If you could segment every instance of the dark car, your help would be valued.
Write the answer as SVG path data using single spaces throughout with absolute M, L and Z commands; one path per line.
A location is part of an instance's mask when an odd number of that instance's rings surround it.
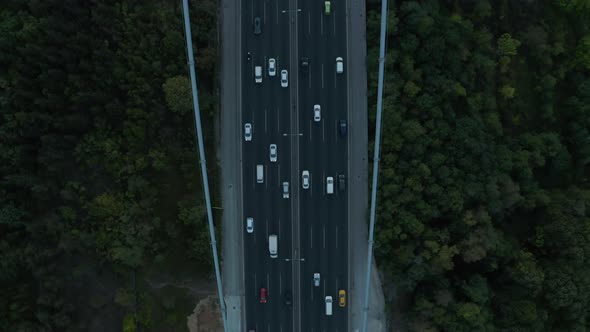
M 260 291 L 260 303 L 267 303 L 267 289 L 265 288 L 261 288 Z
M 346 183 L 345 176 L 344 174 L 339 174 L 338 177 L 338 187 L 339 191 L 344 191 L 346 187 Z
M 254 34 L 257 35 L 261 34 L 261 21 L 260 17 L 256 17 L 254 20 Z
M 286 292 L 285 295 L 285 303 L 287 306 L 291 306 L 292 304 L 292 296 L 290 292 Z
M 347 134 L 347 124 L 346 120 L 340 120 L 339 123 L 339 132 L 341 137 L 345 137 Z
M 309 65 L 309 61 L 308 57 L 301 57 L 301 67 L 303 70 L 307 70 L 307 68 Z

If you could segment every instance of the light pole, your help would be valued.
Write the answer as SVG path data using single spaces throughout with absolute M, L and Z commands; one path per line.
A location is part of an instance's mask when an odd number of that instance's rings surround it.
M 290 261 L 299 261 L 304 262 L 305 260 L 305 258 L 285 258 L 285 261 L 289 262 Z
M 284 10 L 280 11 L 284 14 L 284 13 L 295 12 L 300 12 L 303 10 L 301 9 L 297 9 L 295 10 Z

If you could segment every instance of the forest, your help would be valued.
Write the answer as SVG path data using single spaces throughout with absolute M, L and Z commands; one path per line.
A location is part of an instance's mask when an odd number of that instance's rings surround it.
M 0 331 L 26 332 L 59 331 L 163 331 L 186 326 L 186 317 L 193 307 L 188 308 L 186 298 L 171 289 L 162 301 L 154 290 L 161 280 L 198 275 L 207 279 L 211 272 L 211 257 L 200 175 L 188 71 L 181 1 L 147 1 L 3 0 L 0 6 L 0 263 Z M 199 0 L 198 5 L 191 8 L 191 21 L 199 75 L 200 103 L 204 123 L 213 123 L 218 108 L 217 1 Z M 206 125 L 206 133 L 208 155 L 214 155 L 214 125 Z M 218 171 L 215 158 L 210 158 L 210 179 L 216 179 Z M 220 204 L 218 192 L 212 192 L 214 203 Z
M 590 330 L 590 1 L 541 0 L 426 0 L 422 1 L 391 1 L 388 13 L 387 55 L 375 253 L 385 287 L 388 318 L 403 330 L 421 332 L 450 331 L 529 331 L 580 332 Z M 367 2 L 369 138 L 374 137 L 379 45 L 380 2 Z

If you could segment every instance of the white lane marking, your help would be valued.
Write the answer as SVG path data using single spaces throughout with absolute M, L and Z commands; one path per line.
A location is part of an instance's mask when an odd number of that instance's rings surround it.
M 333 25 L 334 31 L 334 35 L 336 35 L 336 23 L 335 12 L 332 19 L 334 24 Z
M 278 108 L 277 111 L 277 133 L 280 133 L 280 112 Z
M 269 235 L 269 226 L 268 219 L 265 219 L 265 222 L 266 234 L 265 238 L 268 239 Z
M 336 124 L 334 132 L 335 141 L 336 140 L 338 139 L 339 121 L 339 120 L 336 120 Z
M 324 65 L 322 62 L 321 69 L 321 87 L 324 88 Z
M 277 4 L 276 9 L 276 23 L 278 26 L 279 22 L 279 11 L 278 7 L 279 7 Z
M 279 273 L 279 293 L 282 289 L 282 275 L 283 274 Z
M 312 175 L 310 172 L 309 179 L 309 186 L 310 184 L 309 188 L 310 187 L 309 191 L 310 193 L 310 197 L 314 196 L 313 195 L 312 179 Z
M 281 234 L 280 229 L 281 231 L 281 226 L 280 217 L 278 220 L 278 234 L 280 235 Z
M 263 23 L 266 24 L 266 2 L 264 2 L 263 7 Z
M 325 250 L 326 246 L 326 238 L 325 225 L 323 228 L 323 247 Z
M 325 121 L 322 121 L 322 139 L 325 143 Z
M 280 164 L 277 164 L 278 168 L 278 176 L 277 181 L 278 179 L 278 185 L 281 186 L 280 175 Z M 281 190 L 281 194 L 282 192 L 282 187 L 280 188 Z
M 312 85 L 311 87 L 312 79 L 311 81 L 312 72 L 311 67 L 312 69 L 312 64 L 308 62 L 308 70 L 309 68 L 308 75 L 308 88 L 311 89 Z
M 266 76 L 269 77 L 268 72 L 268 65 L 267 56 L 265 56 L 267 55 L 263 56 L 263 72 L 264 70 L 263 74 L 263 76 L 265 72 L 266 74 Z
M 312 127 L 313 121 L 310 121 L 309 124 L 309 142 L 313 141 L 312 140 Z
M 337 225 L 335 230 L 336 242 L 336 250 L 338 247 L 338 229 Z
M 313 227 L 310 227 L 310 248 L 313 249 Z
M 308 34 L 311 35 L 311 11 L 308 11 Z
M 254 296 L 256 299 L 257 293 L 257 276 L 255 272 L 254 277 L 255 281 L 253 286 L 254 286 Z
M 323 18 L 324 18 L 322 14 L 320 14 L 320 27 L 321 35 L 323 35 Z
M 263 164 L 264 176 L 264 177 L 266 180 L 265 182 L 264 180 L 265 186 L 265 188 L 269 189 L 268 188 L 269 179 L 268 174 L 268 167 L 265 167 L 267 166 Z
M 268 133 L 267 118 L 267 109 L 265 109 L 264 112 L 264 123 L 265 133 Z

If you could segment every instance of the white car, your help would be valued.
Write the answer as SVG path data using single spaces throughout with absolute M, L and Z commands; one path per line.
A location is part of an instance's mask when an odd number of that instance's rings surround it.
M 288 87 L 288 71 L 284 69 L 285 70 L 281 70 L 281 86 L 284 87 Z
M 270 161 L 272 162 L 276 162 L 277 160 L 277 145 L 275 144 L 270 144 Z
M 252 139 L 252 125 L 249 123 L 245 123 L 244 128 L 244 137 L 245 141 L 251 141 Z
M 326 193 L 329 194 L 333 194 L 334 190 L 334 181 L 333 177 L 327 177 L 326 184 Z
M 302 185 L 303 189 L 309 189 L 310 185 L 310 177 L 309 172 L 308 170 L 304 170 L 302 173 Z
M 336 73 L 341 74 L 343 73 L 343 58 L 341 57 L 337 57 L 336 60 Z
M 252 217 L 248 217 L 246 220 L 246 223 L 247 233 L 253 233 L 254 227 L 254 221 Z
M 320 273 L 314 273 L 313 278 L 314 285 L 315 287 L 319 287 L 320 285 Z
M 268 61 L 268 75 L 271 76 L 276 76 L 276 62 L 274 58 L 270 58 Z
M 319 122 L 321 119 L 321 108 L 319 104 L 315 104 L 313 109 L 314 111 L 314 120 L 315 122 Z

